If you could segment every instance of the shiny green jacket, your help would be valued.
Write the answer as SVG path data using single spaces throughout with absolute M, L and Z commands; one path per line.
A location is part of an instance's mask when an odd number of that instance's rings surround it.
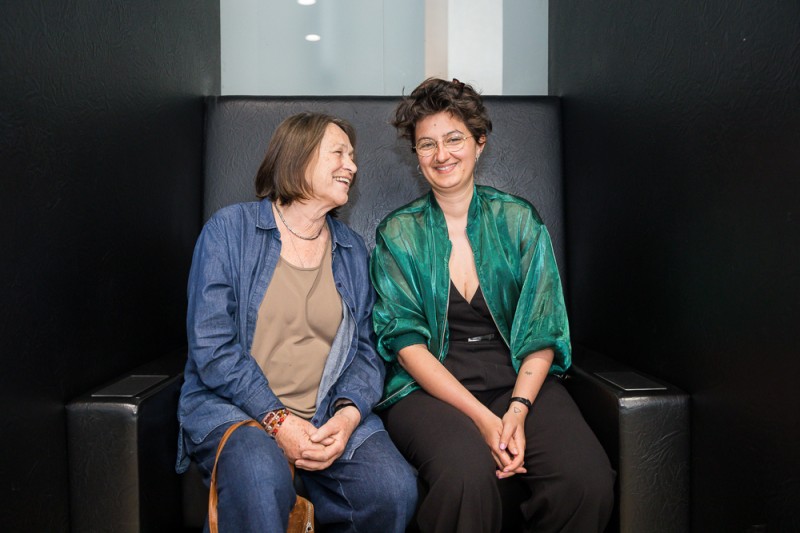
M 564 373 L 572 363 L 568 321 L 560 280 L 549 234 L 534 207 L 523 199 L 486 186 L 476 186 L 468 213 L 467 235 L 473 251 L 480 285 L 495 324 L 510 349 L 513 366 L 517 372 L 523 360 L 532 353 L 545 348 L 553 348 L 555 356 L 549 373 Z M 448 330 L 447 317 L 450 281 L 448 264 L 451 248 L 444 215 L 431 192 L 386 216 L 376 229 L 376 245 L 371 257 L 370 273 L 378 298 L 373 310 L 373 324 L 377 336 L 378 352 L 388 365 L 383 397 L 377 408 L 386 408 L 420 387 L 397 361 L 397 353 L 406 346 L 423 343 L 442 362 L 448 351 Z

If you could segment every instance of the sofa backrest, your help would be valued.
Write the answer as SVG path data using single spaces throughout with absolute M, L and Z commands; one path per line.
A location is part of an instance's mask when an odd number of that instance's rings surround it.
M 418 171 L 416 158 L 406 140 L 398 137 L 389 120 L 400 97 L 255 97 L 226 96 L 206 98 L 204 220 L 220 207 L 243 201 L 254 200 L 254 178 L 275 128 L 286 117 L 302 111 L 323 112 L 349 120 L 357 130 L 356 160 L 359 176 L 348 203 L 340 212 L 341 219 L 363 236 L 369 248 L 373 247 L 375 227 L 386 214 L 430 190 Z M 493 130 L 476 170 L 476 181 L 524 197 L 535 205 L 550 231 L 563 279 L 565 276 L 560 100 L 556 97 L 486 96 L 484 100 L 493 124 Z

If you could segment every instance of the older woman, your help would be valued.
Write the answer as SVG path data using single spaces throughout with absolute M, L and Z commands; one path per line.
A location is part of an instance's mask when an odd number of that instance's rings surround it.
M 417 521 L 422 532 L 495 532 L 500 530 L 504 503 L 499 490 L 500 484 L 515 484 L 527 529 L 538 531 L 603 531 L 612 510 L 614 475 L 606 455 L 558 378 L 571 365 L 569 330 L 560 281 L 548 232 L 535 210 L 526 200 L 475 183 L 475 169 L 492 127 L 479 93 L 462 82 L 428 79 L 397 107 L 394 123 L 416 153 L 419 169 L 431 187 L 430 193 L 393 212 L 378 226 L 371 262 L 371 277 L 379 295 L 373 315 L 379 352 L 389 365 L 382 404 L 385 425 L 401 452 L 417 468 L 427 492 L 420 505 Z
M 347 121 L 321 114 L 305 113 L 288 118 L 276 129 L 256 178 L 257 195 L 262 201 L 234 205 L 220 210 L 206 223 L 196 245 L 189 281 L 188 326 L 189 354 L 179 406 L 180 429 L 178 471 L 185 470 L 191 457 L 198 464 L 208 483 L 218 443 L 228 426 L 251 418 L 264 426 L 238 428 L 231 436 L 219 458 L 217 482 L 220 531 L 284 531 L 296 496 L 287 459 L 295 465 L 315 506 L 316 518 L 329 531 L 371 531 L 377 523 L 387 531 L 403 531 L 416 506 L 416 482 L 413 472 L 392 443 L 372 409 L 380 397 L 385 367 L 375 352 L 370 318 L 375 296 L 368 279 L 366 247 L 357 234 L 331 216 L 332 211 L 346 203 L 356 175 L 354 130 Z

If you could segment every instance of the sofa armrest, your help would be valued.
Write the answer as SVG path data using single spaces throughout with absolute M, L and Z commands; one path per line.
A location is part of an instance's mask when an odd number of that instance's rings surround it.
M 617 506 L 607 531 L 636 532 L 684 532 L 690 530 L 689 501 L 689 453 L 690 423 L 689 396 L 675 386 L 633 370 L 627 366 L 584 348 L 575 347 L 572 367 L 565 382 L 568 389 L 603 446 L 617 472 Z
M 115 381 L 77 398 L 67 405 L 68 450 L 70 474 L 71 532 L 91 531 L 138 532 L 179 531 L 182 527 L 182 499 L 181 480 L 174 468 L 177 451 L 177 405 L 185 357 L 184 351 L 169 355 L 123 375 Z

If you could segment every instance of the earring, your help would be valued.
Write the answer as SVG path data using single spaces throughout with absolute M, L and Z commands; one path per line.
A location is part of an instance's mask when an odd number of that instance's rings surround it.
M 416 166 L 418 174 L 420 175 L 424 174 L 422 172 L 419 164 L 416 165 L 418 166 Z

